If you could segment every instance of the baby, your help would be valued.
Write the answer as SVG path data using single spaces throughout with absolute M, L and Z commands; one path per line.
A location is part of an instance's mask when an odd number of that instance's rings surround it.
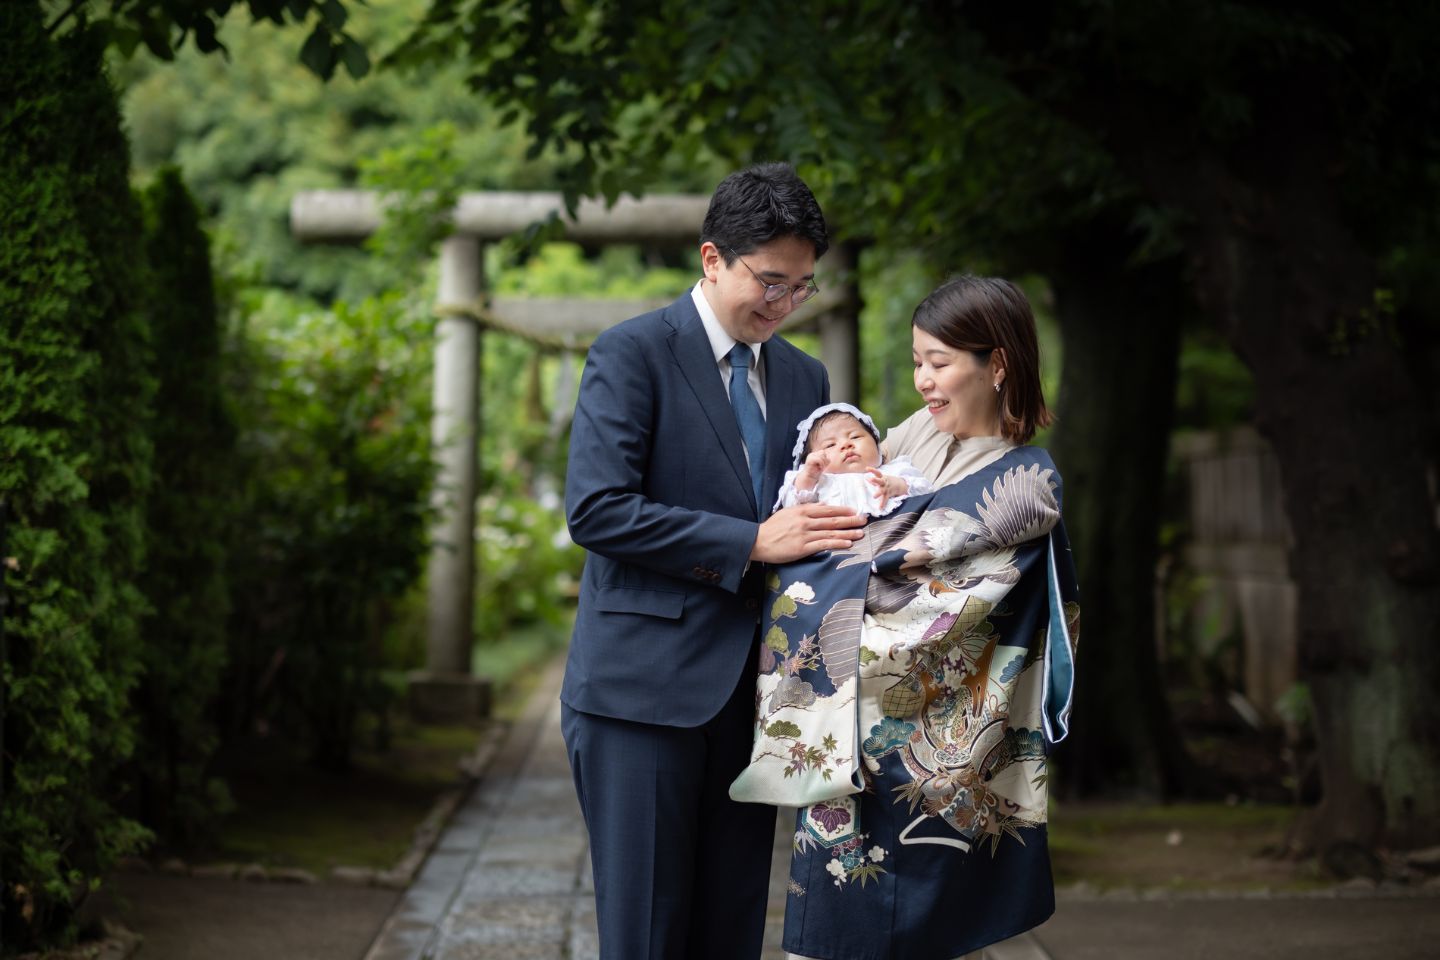
M 798 437 L 794 450 L 793 468 L 786 473 L 774 509 L 815 502 L 850 507 L 856 512 L 877 518 L 891 512 L 908 496 L 933 492 L 930 482 L 904 456 L 884 463 L 879 450 L 879 433 L 870 417 L 848 403 L 834 403 L 818 408 L 798 425 Z

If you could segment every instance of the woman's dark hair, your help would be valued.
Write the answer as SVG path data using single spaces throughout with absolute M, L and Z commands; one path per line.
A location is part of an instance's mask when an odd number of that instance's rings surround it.
M 1027 298 L 1015 285 L 1004 279 L 965 275 L 946 281 L 922 301 L 913 314 L 912 325 L 954 349 L 970 351 L 986 361 L 994 349 L 1003 350 L 1005 375 L 999 395 L 1002 437 L 1020 445 L 1030 441 L 1037 430 L 1049 425 L 1054 420 L 1046 406 L 1040 380 L 1038 342 L 1033 314 Z
M 826 224 L 820 208 L 809 188 L 788 163 L 771 162 L 756 165 L 729 175 L 718 185 L 711 199 L 700 235 L 700 243 L 713 242 L 720 251 L 727 265 L 732 265 L 736 256 L 747 254 L 764 244 L 783 236 L 795 236 L 812 243 L 817 260 L 829 247 Z

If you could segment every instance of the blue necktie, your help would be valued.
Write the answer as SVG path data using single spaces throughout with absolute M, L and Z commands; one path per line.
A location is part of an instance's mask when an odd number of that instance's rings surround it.
M 729 389 L 730 399 L 747 452 L 757 510 L 763 516 L 767 505 L 761 502 L 761 494 L 765 465 L 765 419 L 757 400 L 748 384 L 748 370 L 752 355 L 750 345 L 737 342 L 728 355 L 731 368 Z

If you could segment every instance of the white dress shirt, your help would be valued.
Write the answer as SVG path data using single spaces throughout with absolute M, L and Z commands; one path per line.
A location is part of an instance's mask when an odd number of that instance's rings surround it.
M 704 295 L 702 286 L 705 281 L 701 279 L 692 290 L 692 299 L 701 318 L 716 360 L 718 372 L 728 397 L 731 370 L 728 354 L 737 342 L 721 325 L 713 309 Z M 748 344 L 754 358 L 748 370 L 747 380 L 763 415 L 767 412 L 763 377 L 761 368 L 762 358 L 760 344 Z

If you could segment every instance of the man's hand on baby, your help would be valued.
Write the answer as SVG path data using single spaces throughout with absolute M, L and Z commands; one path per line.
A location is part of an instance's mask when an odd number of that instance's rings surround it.
M 909 483 L 901 477 L 883 474 L 878 468 L 869 468 L 867 480 L 878 488 L 880 495 L 879 506 L 883 509 L 891 497 L 905 496 L 909 490 Z
M 750 555 L 752 562 L 783 563 L 809 556 L 822 551 L 845 549 L 862 536 L 866 518 L 844 507 L 821 504 L 805 504 L 779 510 L 761 524 Z

